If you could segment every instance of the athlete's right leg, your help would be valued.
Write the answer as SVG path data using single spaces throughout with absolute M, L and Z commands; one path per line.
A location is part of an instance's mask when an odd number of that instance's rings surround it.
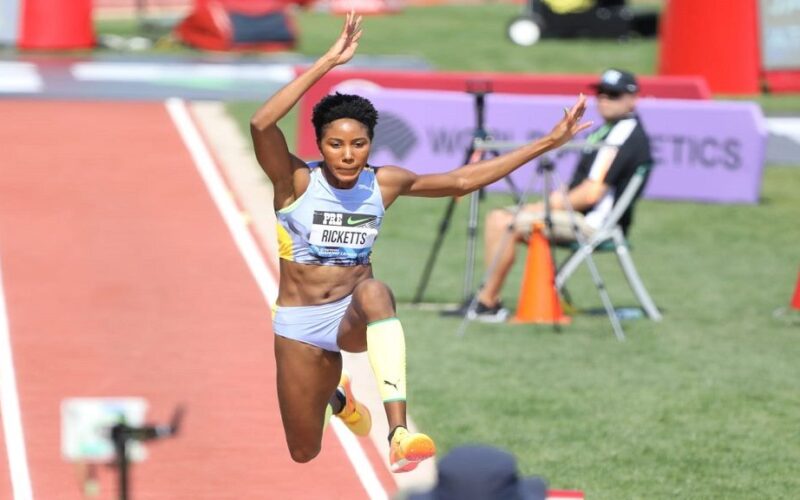
M 329 351 L 301 342 L 275 335 L 275 351 L 277 370 L 277 386 L 280 409 L 286 440 L 292 459 L 301 463 L 307 462 L 316 457 L 320 450 L 326 414 L 326 407 L 339 382 L 342 366 L 342 359 L 340 353 Z
M 406 412 L 406 357 L 404 333 L 400 322 L 397 318 L 394 297 L 388 286 L 374 278 L 358 283 L 352 294 L 352 300 L 340 324 L 338 339 L 339 348 L 352 352 L 362 352 L 366 350 L 382 398 L 390 430 L 389 438 L 390 446 L 390 467 L 393 472 L 405 472 L 415 469 L 420 462 L 435 455 L 435 445 L 428 435 L 407 431 Z

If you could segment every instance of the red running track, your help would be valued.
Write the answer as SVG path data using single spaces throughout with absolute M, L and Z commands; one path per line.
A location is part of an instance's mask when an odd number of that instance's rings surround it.
M 186 403 L 187 413 L 180 436 L 148 445 L 149 459 L 132 467 L 133 499 L 292 499 L 367 498 L 366 492 L 333 432 L 328 429 L 319 458 L 307 465 L 293 464 L 287 454 L 277 407 L 269 309 L 162 104 L 30 102 L 0 102 L 0 208 L 0 259 L 33 498 L 48 500 L 82 498 L 75 469 L 60 456 L 60 401 L 66 397 L 142 396 L 150 402 L 149 420 L 165 423 L 177 403 Z M 5 439 L 0 435 L 0 498 L 12 498 Z M 115 472 L 101 469 L 102 498 L 115 498 Z M 390 495 L 393 487 L 385 469 L 377 474 Z

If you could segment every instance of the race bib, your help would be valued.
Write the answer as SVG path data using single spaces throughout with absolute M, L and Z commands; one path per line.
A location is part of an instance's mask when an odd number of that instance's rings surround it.
M 380 222 L 380 217 L 373 215 L 320 211 L 315 210 L 309 239 L 310 249 L 320 257 L 352 257 L 370 252 L 378 233 L 378 226 Z

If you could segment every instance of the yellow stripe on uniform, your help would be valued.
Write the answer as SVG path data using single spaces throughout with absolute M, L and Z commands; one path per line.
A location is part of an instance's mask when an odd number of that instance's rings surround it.
M 279 252 L 279 258 L 286 260 L 293 261 L 293 244 L 291 236 L 285 228 L 280 224 L 275 225 L 277 229 Z

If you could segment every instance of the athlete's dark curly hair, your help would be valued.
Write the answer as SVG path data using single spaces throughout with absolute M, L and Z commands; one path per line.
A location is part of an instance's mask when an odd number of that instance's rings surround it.
M 369 100 L 357 95 L 343 94 L 337 93 L 325 96 L 313 107 L 312 122 L 314 126 L 317 142 L 321 140 L 324 129 L 330 122 L 343 118 L 349 118 L 360 122 L 367 128 L 368 136 L 372 141 L 378 118 L 378 112 Z

